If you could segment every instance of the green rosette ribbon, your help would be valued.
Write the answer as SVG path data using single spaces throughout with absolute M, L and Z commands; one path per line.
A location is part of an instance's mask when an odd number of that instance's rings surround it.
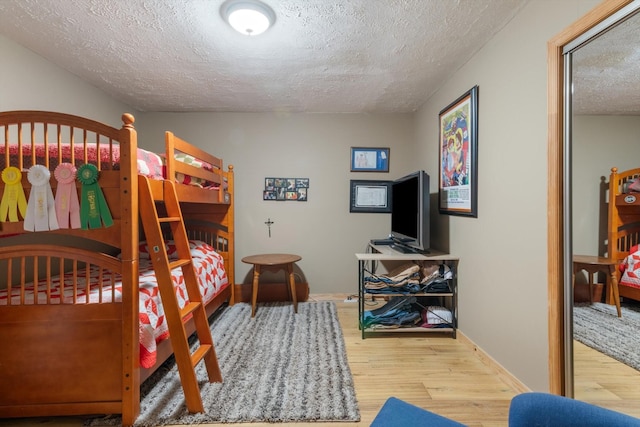
M 77 169 L 77 179 L 81 184 L 80 217 L 82 229 L 93 229 L 102 227 L 103 223 L 106 228 L 114 224 L 110 211 L 98 182 L 98 171 L 96 166 L 92 164 L 84 164 Z

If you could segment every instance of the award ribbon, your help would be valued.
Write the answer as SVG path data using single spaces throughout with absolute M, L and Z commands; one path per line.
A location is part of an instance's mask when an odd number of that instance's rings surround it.
M 24 219 L 27 209 L 26 197 L 21 183 L 22 177 L 22 173 L 17 167 L 9 166 L 4 169 L 1 174 L 3 182 L 5 183 L 4 193 L 0 202 L 0 222 L 6 222 L 7 215 L 10 222 L 19 222 L 18 210 Z
M 55 199 L 55 208 L 58 221 L 60 228 L 67 228 L 77 229 L 81 227 L 80 214 L 80 206 L 75 182 L 76 178 L 76 167 L 70 163 L 60 163 L 54 171 L 54 176 L 58 183 Z
M 50 184 L 51 173 L 44 165 L 34 165 L 28 169 L 27 178 L 32 185 L 27 208 L 27 212 L 24 221 L 24 229 L 27 231 L 40 231 L 55 230 L 59 228 L 55 210 L 53 193 Z
M 82 229 L 95 228 L 100 228 L 104 222 L 105 227 L 113 226 L 113 220 L 102 191 L 98 184 L 98 171 L 96 166 L 91 164 L 84 164 L 78 168 L 77 175 L 77 179 L 82 183 L 81 192 L 81 202 L 80 217 Z

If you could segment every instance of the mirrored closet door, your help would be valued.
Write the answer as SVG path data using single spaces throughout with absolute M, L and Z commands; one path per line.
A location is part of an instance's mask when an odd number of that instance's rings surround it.
M 640 7 L 633 4 L 565 48 L 565 152 L 568 160 L 564 178 L 567 191 L 565 225 L 570 242 L 565 242 L 565 260 L 571 262 L 577 255 L 608 257 L 609 215 L 609 179 L 612 167 L 621 171 L 640 167 L 640 49 Z M 630 393 L 640 381 L 640 333 L 640 328 L 633 334 L 635 317 L 640 318 L 640 302 L 623 298 L 622 308 L 626 316 L 618 317 L 610 286 L 605 286 L 606 276 L 604 272 L 594 276 L 582 273 L 575 274 L 575 284 L 565 276 L 565 309 L 572 324 L 566 326 L 567 335 L 572 341 L 564 344 L 570 354 L 566 370 L 566 394 L 582 400 L 639 399 L 638 393 Z M 572 274 L 572 264 L 565 263 L 565 269 Z M 600 282 L 590 287 L 589 282 Z

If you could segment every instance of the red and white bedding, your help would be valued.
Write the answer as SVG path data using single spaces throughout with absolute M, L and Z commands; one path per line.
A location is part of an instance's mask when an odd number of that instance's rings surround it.
M 219 187 L 219 184 L 210 182 L 201 178 L 183 174 L 179 172 L 176 172 L 175 177 L 176 182 L 187 185 L 197 186 L 203 188 L 207 188 L 211 189 Z M 175 152 L 174 156 L 176 160 L 198 168 L 204 169 L 211 172 L 215 171 L 213 166 L 210 164 L 187 154 L 179 152 Z M 165 177 L 166 175 L 166 169 L 165 171 Z
M 166 338 L 169 334 L 155 275 L 145 244 L 141 244 L 140 251 L 139 274 L 140 299 L 139 304 L 140 358 L 141 366 L 147 368 L 156 364 L 156 344 Z M 212 300 L 217 294 L 229 285 L 222 257 L 209 245 L 200 241 L 194 240 L 190 242 L 192 256 L 202 296 L 205 304 Z M 97 268 L 90 273 L 89 299 L 90 303 L 98 303 L 100 299 L 99 289 L 102 285 L 102 302 L 111 302 L 113 286 L 115 288 L 115 301 L 121 301 L 121 279 L 116 274 L 115 285 L 111 285 L 112 279 L 110 275 L 103 275 L 101 286 L 99 282 L 99 273 Z M 52 279 L 54 289 L 51 290 L 49 304 L 74 303 L 72 278 L 69 274 L 64 276 L 64 290 L 60 289 L 60 277 Z M 180 308 L 184 308 L 188 301 L 181 268 L 176 268 L 172 273 Z M 79 304 L 86 303 L 87 294 L 84 275 L 79 277 L 75 302 Z M 42 280 L 38 283 L 37 303 L 47 303 L 46 281 Z M 25 291 L 25 304 L 34 304 L 34 285 L 30 284 Z M 20 289 L 12 288 L 12 304 L 20 304 Z M 0 292 L 0 305 L 7 305 L 7 290 L 3 288 Z M 169 258 L 175 257 L 175 247 L 169 242 Z
M 73 153 L 73 162 L 77 168 L 85 163 L 85 149 L 88 163 L 97 164 L 99 160 L 102 169 L 108 169 L 119 170 L 120 148 L 118 144 L 101 144 L 99 150 L 95 144 L 87 144 L 85 148 L 82 144 L 75 144 L 72 151 L 70 144 L 61 144 L 60 154 L 57 144 L 50 144 L 45 148 L 44 143 L 34 144 L 26 144 L 20 147 L 16 144 L 9 145 L 9 164 L 15 166 L 19 165 L 19 157 L 23 158 L 23 170 L 29 169 L 33 164 L 39 164 L 45 165 L 48 157 L 50 170 L 54 170 L 59 162 L 59 154 L 61 155 L 62 162 L 71 162 Z M 162 157 L 154 153 L 138 148 L 137 153 L 138 173 L 153 179 L 163 179 L 164 166 Z M 0 171 L 6 167 L 6 145 L 0 145 Z M 35 163 L 33 161 L 32 154 L 35 150 Z
M 637 246 L 632 247 L 629 255 L 625 258 L 624 262 L 620 265 L 620 269 L 622 273 L 622 276 L 620 280 L 620 284 L 623 285 L 635 287 L 640 287 L 640 246 L 636 245 Z
M 9 164 L 15 166 L 19 165 L 19 153 L 22 151 L 23 169 L 27 170 L 34 164 L 46 165 L 46 157 L 49 157 L 49 169 L 53 171 L 59 162 L 58 157 L 59 153 L 57 144 L 49 144 L 46 148 L 49 156 L 45 155 L 45 144 L 26 144 L 19 148 L 17 144 L 10 144 L 9 149 Z M 81 144 L 74 144 L 73 149 L 73 158 L 75 166 L 78 167 L 85 163 L 85 148 L 88 163 L 97 164 L 99 158 L 102 169 L 118 170 L 120 161 L 120 148 L 118 144 L 101 144 L 99 150 L 95 144 L 87 144 L 86 148 Z M 151 179 L 162 180 L 166 175 L 165 156 L 139 148 L 137 148 L 137 165 L 138 173 Z M 218 184 L 213 184 L 199 178 L 177 173 L 175 179 L 177 183 L 207 188 L 217 188 Z M 214 170 L 212 165 L 182 153 L 176 153 L 175 158 L 180 161 L 210 171 Z M 62 162 L 72 162 L 72 150 L 70 144 L 60 144 Z M 6 167 L 5 145 L 0 145 L 0 172 Z M 35 163 L 33 163 L 32 154 L 35 150 Z

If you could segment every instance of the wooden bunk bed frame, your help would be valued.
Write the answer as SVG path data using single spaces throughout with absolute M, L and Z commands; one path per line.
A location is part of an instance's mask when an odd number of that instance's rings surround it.
M 631 247 L 640 243 L 640 193 L 630 193 L 625 191 L 628 185 L 640 176 L 640 167 L 620 172 L 615 166 L 611 170 L 609 185 L 608 255 L 617 265 L 621 264 L 628 255 Z M 618 269 L 619 296 L 640 301 L 640 288 L 626 285 L 620 283 L 621 274 Z M 611 296 L 607 294 L 607 301 L 611 301 Z
M 138 306 L 138 271 L 140 235 L 138 194 L 137 137 L 132 114 L 122 114 L 122 128 L 117 129 L 89 119 L 61 113 L 38 111 L 0 112 L 0 137 L 5 140 L 4 164 L 23 169 L 29 164 L 43 164 L 53 172 L 54 165 L 63 161 L 63 143 L 71 145 L 71 162 L 86 161 L 91 147 L 107 150 L 111 160 L 116 146 L 119 150 L 119 167 L 99 159 L 94 162 L 99 171 L 99 183 L 113 218 L 113 225 L 107 228 L 69 229 L 41 232 L 24 232 L 23 221 L 0 223 L 0 255 L 0 286 L 23 288 L 33 277 L 50 278 L 62 270 L 74 272 L 73 295 L 81 291 L 83 275 L 92 266 L 99 267 L 102 280 L 108 280 L 116 274 L 122 275 L 121 301 L 113 303 L 114 295 L 100 295 L 98 303 L 52 303 L 51 281 L 47 278 L 47 289 L 37 294 L 37 304 L 11 303 L 0 307 L 0 418 L 100 414 L 122 414 L 122 425 L 132 425 L 140 412 L 140 385 L 173 353 L 170 339 L 158 343 L 156 365 L 143 369 L 140 365 Z M 180 172 L 219 184 L 218 190 L 175 184 L 189 238 L 202 240 L 212 245 L 223 258 L 229 283 L 205 308 L 209 316 L 226 302 L 233 304 L 234 252 L 233 167 L 223 170 L 223 161 L 166 132 L 166 177 Z M 176 161 L 173 155 L 182 152 L 213 165 L 215 170 L 210 172 Z M 163 197 L 163 181 L 150 181 L 154 199 L 161 201 Z M 36 144 L 44 144 L 45 153 L 56 152 L 57 159 L 47 155 L 44 161 L 36 159 Z M 9 143 L 18 144 L 18 159 L 9 156 Z M 23 171 L 22 183 L 28 200 L 31 186 Z M 31 154 L 24 158 L 21 151 L 30 146 Z M 192 322 L 186 322 L 187 333 L 194 331 Z M 0 181 L 0 195 L 5 191 L 5 184 Z M 54 193 L 56 180 L 51 181 Z

